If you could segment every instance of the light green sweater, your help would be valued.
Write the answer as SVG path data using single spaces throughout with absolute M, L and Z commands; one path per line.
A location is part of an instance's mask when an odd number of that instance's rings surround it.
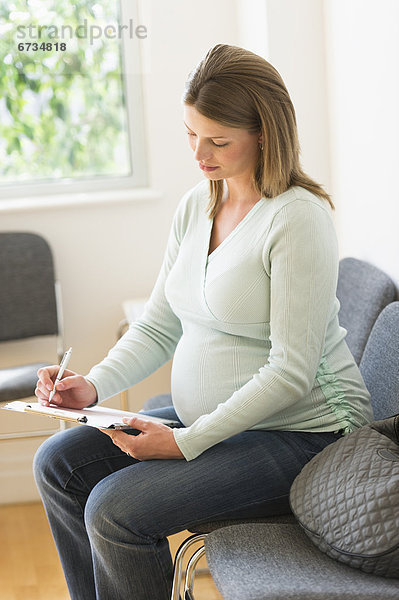
M 174 430 L 176 442 L 187 460 L 193 459 L 210 447 L 235 434 L 248 429 L 299 430 L 313 432 L 344 430 L 348 432 L 372 420 L 370 399 L 359 371 L 345 341 L 346 332 L 338 323 L 339 302 L 336 297 L 338 262 L 337 242 L 329 204 L 301 187 L 294 187 L 272 199 L 262 198 L 222 243 L 208 256 L 212 223 L 206 212 L 209 195 L 208 181 L 204 181 L 185 194 L 176 211 L 161 271 L 141 319 L 135 322 L 102 362 L 94 367 L 87 377 L 96 387 L 100 402 L 143 379 L 173 356 L 171 389 L 174 407 L 185 428 Z

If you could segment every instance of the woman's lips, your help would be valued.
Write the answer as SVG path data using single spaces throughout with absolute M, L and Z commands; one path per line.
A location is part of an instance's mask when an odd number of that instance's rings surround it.
M 203 165 L 204 164 L 199 163 L 199 166 L 201 170 L 208 172 L 216 170 L 219 167 L 215 166 L 215 167 Z

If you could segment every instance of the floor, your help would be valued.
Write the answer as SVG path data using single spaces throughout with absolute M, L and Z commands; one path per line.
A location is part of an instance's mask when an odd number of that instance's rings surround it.
M 0 569 L 0 600 L 69 600 L 69 596 L 53 542 L 42 506 L 36 503 L 30 504 L 0 506 L 0 546 L 1 550 Z M 195 588 L 196 600 L 222 600 L 222 596 L 218 592 L 209 574 L 199 572 L 195 581 Z M 173 554 L 188 533 L 183 532 L 170 537 L 170 543 Z M 199 564 L 200 568 L 204 571 L 205 563 Z

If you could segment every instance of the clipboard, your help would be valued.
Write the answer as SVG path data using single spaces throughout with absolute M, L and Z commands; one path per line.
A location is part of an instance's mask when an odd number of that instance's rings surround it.
M 172 428 L 177 427 L 181 424 L 176 421 L 147 415 L 142 413 L 138 413 L 98 406 L 81 409 L 61 408 L 55 405 L 43 406 L 40 403 L 19 401 L 17 400 L 8 403 L 0 408 L 7 410 L 29 414 L 39 415 L 73 423 L 105 429 L 131 429 L 131 427 L 123 423 L 123 418 L 127 418 L 136 417 L 153 422 L 164 424 Z

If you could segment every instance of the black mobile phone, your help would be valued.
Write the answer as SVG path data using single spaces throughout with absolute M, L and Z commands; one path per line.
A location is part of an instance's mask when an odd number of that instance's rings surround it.
M 115 423 L 108 427 L 108 429 L 118 430 L 128 434 L 131 435 L 138 435 L 142 432 L 141 431 L 130 427 L 129 426 L 122 423 Z

